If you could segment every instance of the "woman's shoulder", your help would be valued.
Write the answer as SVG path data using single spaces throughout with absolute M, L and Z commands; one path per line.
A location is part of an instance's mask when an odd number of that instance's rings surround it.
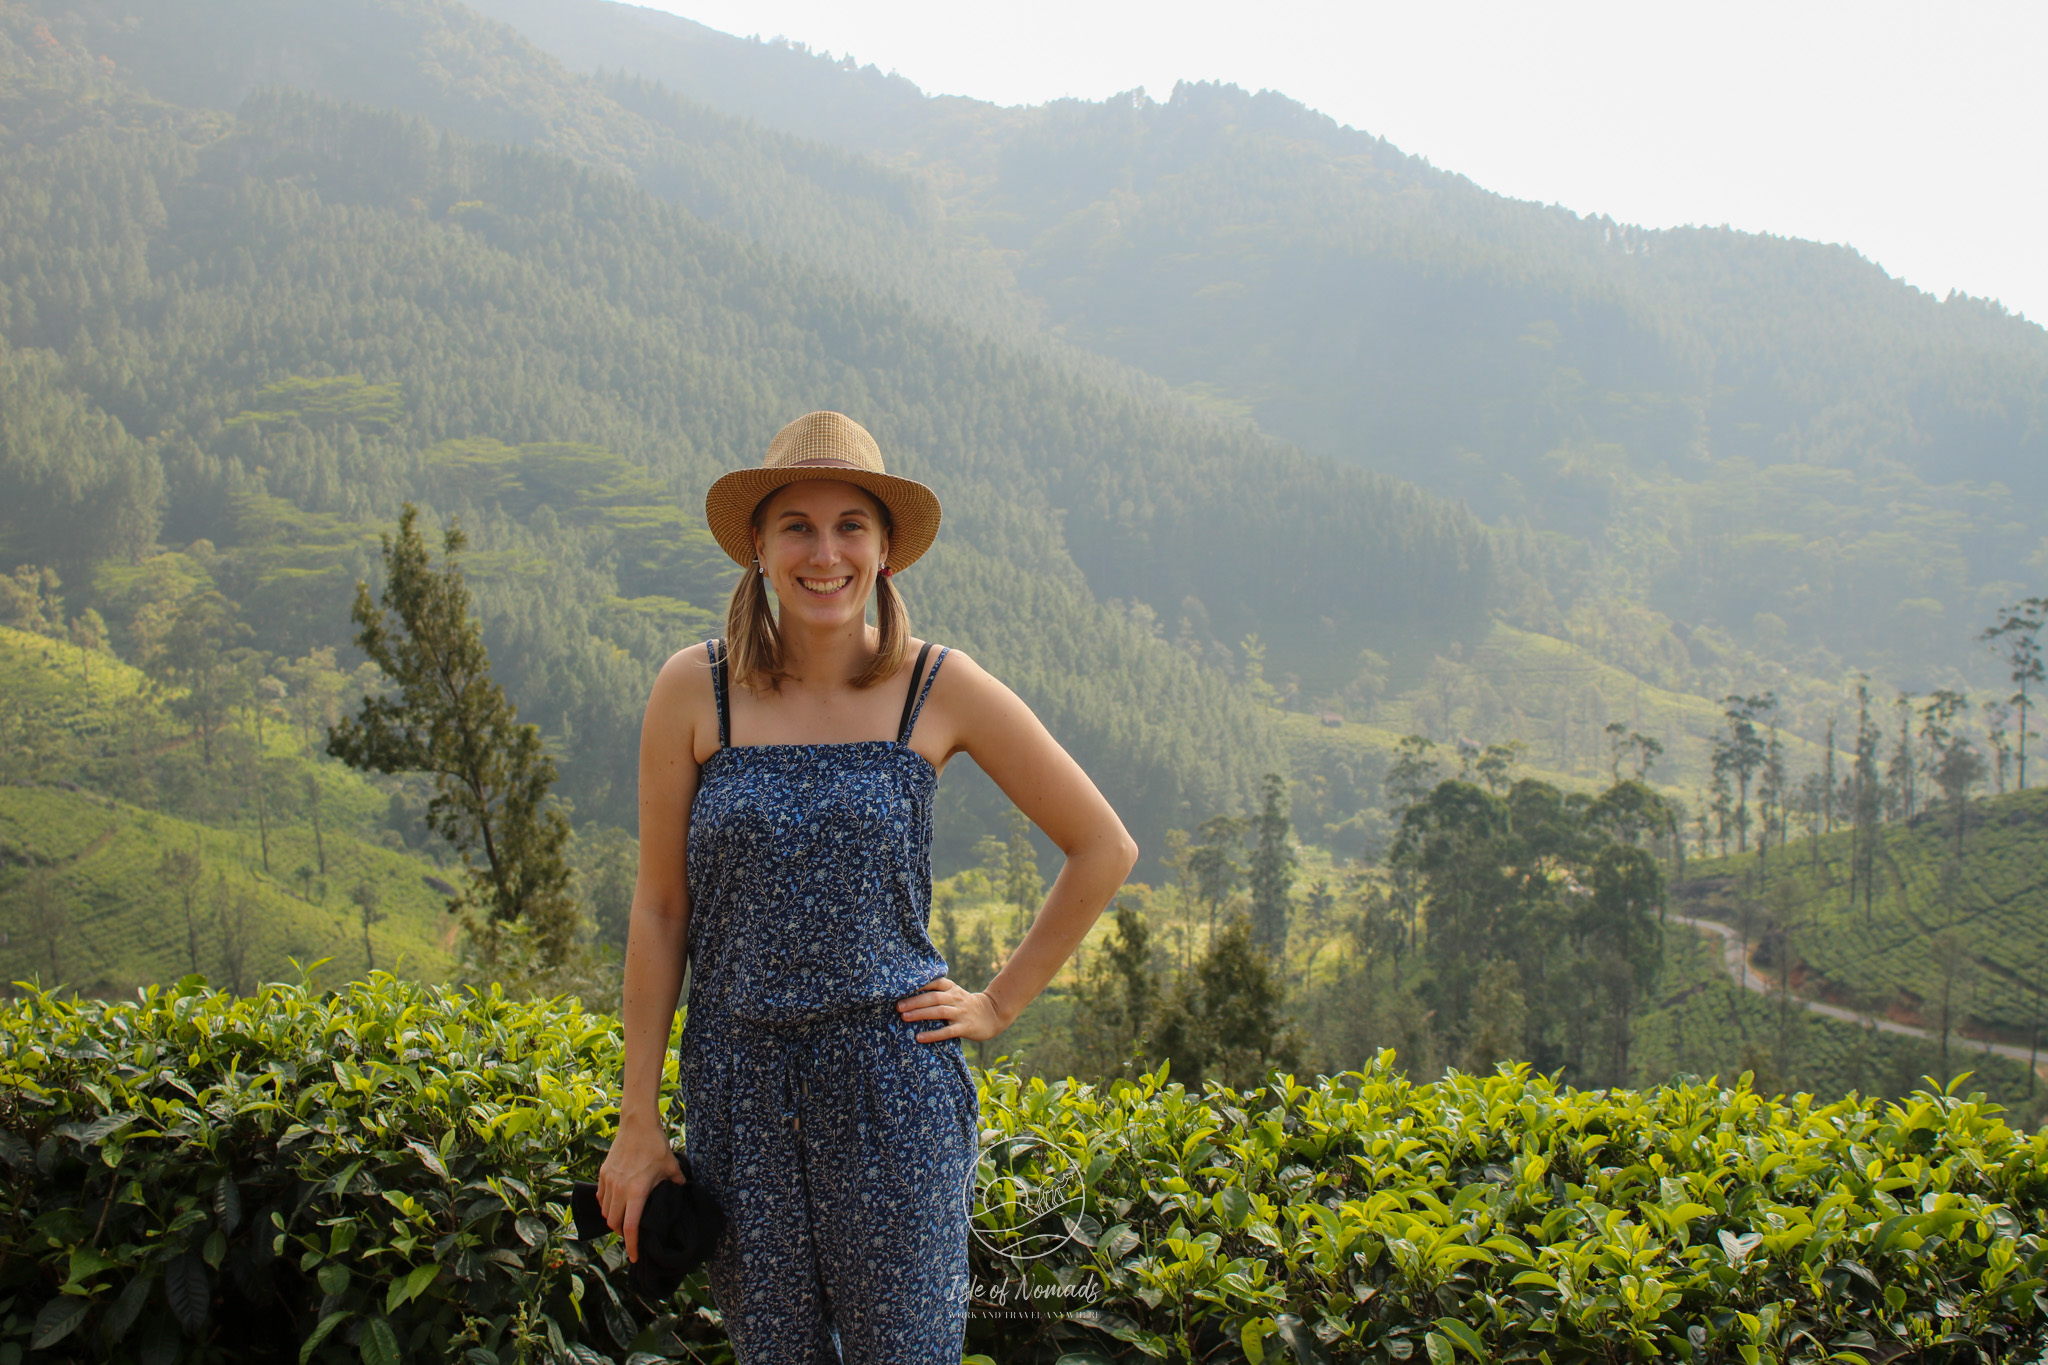
M 929 647 L 929 656 L 925 668 L 925 676 L 931 679 L 935 700 L 942 688 L 953 695 L 974 694 L 988 688 L 1003 689 L 1003 685 L 964 650 L 938 642 L 913 641 L 909 651 L 913 663 L 919 652 Z
M 653 686 L 653 694 L 656 699 L 666 696 L 676 698 L 694 697 L 700 690 L 707 698 L 711 692 L 711 656 L 708 642 L 699 642 L 673 652 L 659 670 Z
M 701 641 L 680 649 L 671 654 L 659 671 L 665 676 L 674 673 L 708 671 L 711 660 L 710 647 L 713 641 Z

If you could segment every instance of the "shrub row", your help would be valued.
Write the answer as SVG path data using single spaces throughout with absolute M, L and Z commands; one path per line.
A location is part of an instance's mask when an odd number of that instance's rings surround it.
M 1005 1361 L 1455 1361 L 2036 1359 L 2046 1344 L 2043 1135 L 2016 1132 L 1983 1099 L 1928 1089 L 1899 1104 L 1765 1097 L 1743 1085 L 1683 1084 L 1641 1092 L 1575 1092 L 1518 1069 L 1417 1084 L 1384 1053 L 1366 1068 L 1309 1086 L 1279 1075 L 1263 1090 L 1190 1092 L 1160 1072 L 1104 1088 L 985 1072 L 982 1111 L 996 1196 L 978 1200 L 972 1351 Z M 730 1359 L 700 1276 L 653 1311 L 624 1295 L 615 1238 L 589 1251 L 565 1238 L 567 1183 L 593 1174 L 616 1117 L 617 1021 L 567 1005 L 452 992 L 380 976 L 336 994 L 279 984 L 242 999 L 189 980 L 112 1006 L 32 992 L 0 1009 L 0 1365 L 25 1361 L 580 1362 Z

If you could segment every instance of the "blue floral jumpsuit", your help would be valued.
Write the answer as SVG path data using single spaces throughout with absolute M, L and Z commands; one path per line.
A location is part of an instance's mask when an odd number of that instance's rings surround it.
M 968 1310 L 968 1190 L 979 1134 L 978 1096 L 959 1041 L 917 1042 L 940 1022 L 902 1020 L 895 1003 L 947 971 L 928 934 L 934 767 L 907 743 L 946 652 L 943 648 L 926 677 L 920 652 L 895 740 L 732 747 L 724 641 L 710 644 L 721 746 L 703 765 L 689 826 L 690 990 L 678 1065 L 691 1170 L 728 1212 L 728 1227 L 708 1265 L 712 1291 L 741 1365 L 958 1365 Z

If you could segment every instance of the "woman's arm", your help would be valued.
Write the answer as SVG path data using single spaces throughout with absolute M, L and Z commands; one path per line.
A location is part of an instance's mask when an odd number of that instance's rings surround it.
M 599 1199 L 609 1224 L 624 1235 L 628 1257 L 637 1261 L 638 1221 L 648 1193 L 662 1180 L 682 1178 L 661 1113 L 660 1088 L 664 1060 L 685 971 L 689 914 L 685 842 L 699 768 L 695 747 L 697 689 L 711 695 L 702 645 L 672 656 L 655 682 L 643 720 L 639 760 L 639 867 L 623 969 L 622 1006 L 624 1065 L 618 1132 L 599 1174 Z
M 986 1039 L 1004 1031 L 1041 992 L 1077 948 L 1137 862 L 1138 849 L 1113 809 L 1086 774 L 1014 692 L 958 651 L 948 653 L 925 714 L 940 722 L 933 738 L 946 745 L 945 753 L 965 752 L 1065 855 L 1065 860 L 1027 934 L 986 989 L 971 993 L 944 977 L 898 1005 L 906 1020 L 943 1019 L 945 1026 L 918 1039 L 929 1042 L 951 1037 Z

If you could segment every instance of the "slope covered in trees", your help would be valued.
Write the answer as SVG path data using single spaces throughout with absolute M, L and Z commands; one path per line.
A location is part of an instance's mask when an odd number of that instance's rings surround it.
M 1192 649 L 1228 652 L 1239 631 L 1307 604 L 1350 651 L 1387 629 L 1439 635 L 1480 619 L 1491 590 L 1487 542 L 1469 516 L 1393 481 L 1294 455 L 1245 428 L 1193 418 L 1157 386 L 1100 362 L 1016 349 L 746 242 L 613 176 L 542 154 L 468 144 L 401 115 L 342 109 L 299 95 L 261 96 L 232 118 L 145 101 L 72 51 L 19 45 L 0 199 L 0 337 L 53 376 L 44 388 L 106 428 L 115 454 L 161 472 L 163 538 L 207 541 L 220 588 L 269 651 L 346 644 L 343 610 L 378 530 L 409 495 L 473 530 L 479 605 L 506 685 L 565 751 L 563 788 L 583 821 L 630 824 L 633 737 L 647 682 L 662 656 L 708 630 L 729 577 L 696 524 L 695 498 L 717 470 L 750 461 L 789 412 L 825 405 L 866 415 L 898 466 L 946 490 L 948 537 L 906 589 L 927 630 L 970 648 L 1024 692 L 1155 843 L 1166 826 L 1243 803 L 1275 756 L 1251 696 L 1107 598 L 1159 597 L 1181 612 Z M 62 490 L 20 459 L 0 473 L 27 507 L 55 506 Z M 989 794 L 965 786 L 960 845 L 996 823 Z M 116 481 L 139 525 L 154 524 L 154 484 Z M 1347 590 L 1361 568 L 1391 589 L 1363 598 Z M 70 582 L 88 582 L 89 551 L 63 566 Z
M 1576 603 L 1620 596 L 1688 626 L 1717 625 L 1777 664 L 1834 677 L 1846 661 L 1918 687 L 1969 663 L 1967 639 L 1999 590 L 2025 576 L 2048 499 L 2048 335 L 1983 299 L 1930 297 L 1890 279 L 1851 249 L 1710 228 L 1654 231 L 1500 197 L 1272 93 L 1183 84 L 1164 103 L 1134 95 L 1016 110 L 921 94 L 907 81 L 785 45 L 737 40 L 680 19 L 601 0 L 477 0 L 577 68 L 631 72 L 761 123 L 924 171 L 943 198 L 952 233 L 1010 254 L 1020 286 L 1063 337 L 1171 379 L 1311 450 L 1403 475 L 1560 540 L 1529 565 L 1548 593 L 1512 604 L 1519 623 L 1561 634 Z M 1598 572 L 1576 572 L 1556 552 L 1574 543 L 1591 551 Z

